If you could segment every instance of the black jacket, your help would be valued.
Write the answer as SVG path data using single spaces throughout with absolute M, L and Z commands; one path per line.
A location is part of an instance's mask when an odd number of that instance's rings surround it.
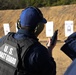
M 24 55 L 23 61 L 22 59 L 24 66 L 24 67 L 28 74 L 29 72 L 30 74 L 31 75 L 35 75 L 33 74 L 38 75 L 56 75 L 56 64 L 53 58 L 53 57 L 50 56 L 48 52 L 48 49 L 41 44 L 40 43 L 36 43 L 30 48 L 29 49 L 29 50 L 26 55 L 25 57 Z M 26 37 L 32 38 L 36 40 L 39 40 L 32 34 L 31 36 L 27 31 L 23 30 L 20 29 L 13 37 L 18 40 L 20 40 Z M 4 36 L 0 41 L 1 43 L 1 40 L 5 39 L 4 38 Z

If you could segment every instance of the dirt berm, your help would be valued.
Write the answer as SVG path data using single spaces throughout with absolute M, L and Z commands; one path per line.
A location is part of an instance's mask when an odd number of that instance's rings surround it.
M 76 29 L 76 5 L 67 5 L 63 6 L 59 6 L 49 7 L 44 7 L 40 8 L 44 16 L 47 20 L 48 21 L 53 21 L 54 23 L 54 32 L 57 28 L 59 31 L 58 36 L 58 40 L 63 40 L 67 37 L 65 37 L 64 26 L 64 22 L 67 20 L 72 20 L 74 23 L 74 32 Z M 15 31 L 16 27 L 15 29 L 15 24 L 20 15 L 20 14 L 23 9 L 20 9 L 16 10 L 0 10 L 0 37 L 4 35 L 3 27 L 3 23 L 9 23 L 10 24 L 10 28 L 12 32 L 13 30 L 15 33 L 16 29 Z M 38 36 L 40 39 L 41 40 L 46 40 L 47 39 L 46 36 L 45 31 L 46 33 L 45 29 L 44 27 L 44 29 L 40 35 Z

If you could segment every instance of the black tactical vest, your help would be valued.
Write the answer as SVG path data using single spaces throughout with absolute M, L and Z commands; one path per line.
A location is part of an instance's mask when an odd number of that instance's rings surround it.
M 26 73 L 20 70 L 22 67 L 22 59 L 24 55 L 25 54 L 26 54 L 29 49 L 28 48 L 34 44 L 33 40 L 28 38 L 27 38 L 23 40 L 17 40 L 12 37 L 14 34 L 15 33 L 8 33 L 8 35 L 6 35 L 6 39 L 4 40 L 2 40 L 4 41 L 0 43 L 0 75 L 26 75 Z

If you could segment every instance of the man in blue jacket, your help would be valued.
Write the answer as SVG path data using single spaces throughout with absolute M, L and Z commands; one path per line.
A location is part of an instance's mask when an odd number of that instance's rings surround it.
M 48 48 L 48 49 L 41 44 L 39 42 L 37 38 L 37 37 L 42 30 L 44 26 L 45 23 L 47 22 L 45 18 L 43 18 L 43 15 L 41 11 L 39 11 L 41 10 L 35 7 L 29 7 L 25 9 L 21 12 L 21 14 L 17 24 L 18 30 L 18 32 L 16 33 L 13 34 L 15 35 L 12 35 L 13 38 L 18 41 L 19 39 L 20 41 L 26 38 L 33 39 L 31 40 L 35 41 L 35 45 L 34 43 L 31 47 L 29 47 L 27 52 L 26 55 L 23 56 L 22 61 L 23 69 L 26 73 L 21 74 L 21 73 L 17 75 L 56 75 L 56 64 L 52 56 L 52 51 L 55 45 L 52 46 L 51 44 L 51 40 L 48 41 L 50 42 Z M 5 37 L 3 37 L 0 41 L 1 42 Z

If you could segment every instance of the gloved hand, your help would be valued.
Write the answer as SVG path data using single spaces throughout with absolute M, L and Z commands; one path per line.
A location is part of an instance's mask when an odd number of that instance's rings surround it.
M 52 51 L 55 46 L 57 42 L 57 39 L 53 46 L 51 43 L 51 40 L 52 42 L 51 38 L 48 38 L 47 45 L 48 51 L 51 56 L 52 56 Z

